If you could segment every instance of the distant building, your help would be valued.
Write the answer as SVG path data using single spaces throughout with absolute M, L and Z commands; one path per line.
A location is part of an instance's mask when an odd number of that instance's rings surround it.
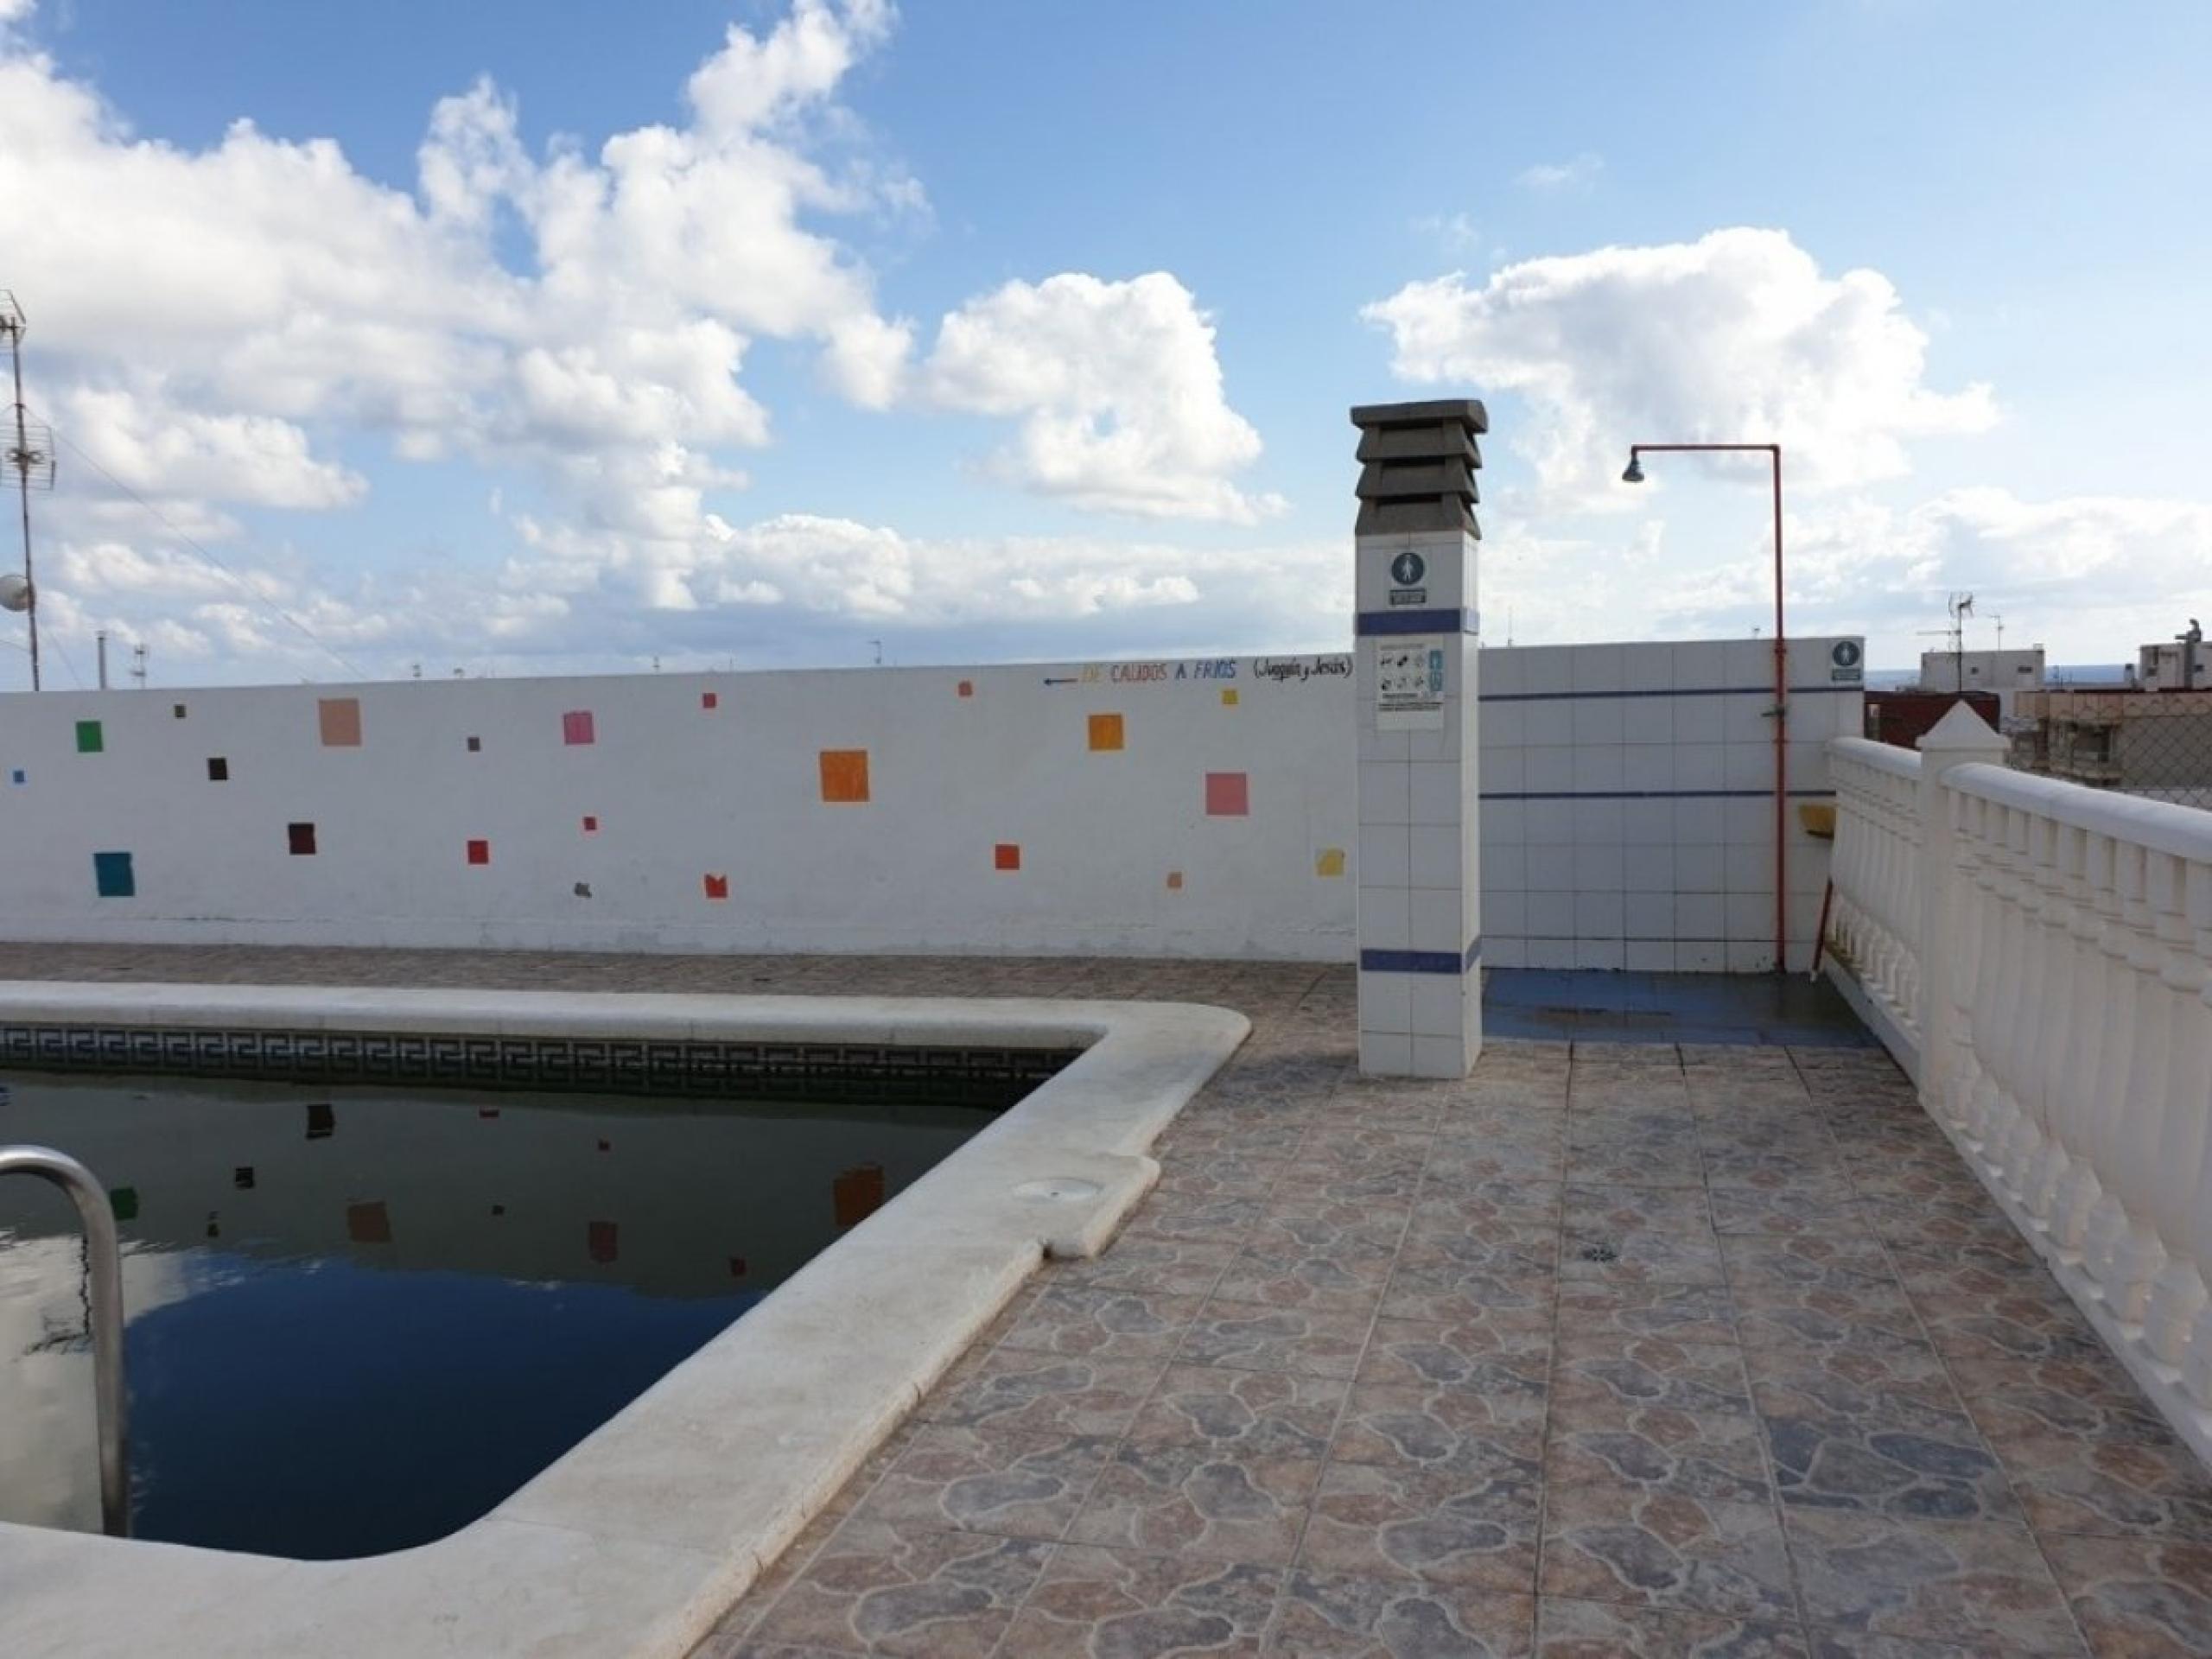
M 1917 688 L 1923 692 L 1955 694 L 1969 691 L 1990 691 L 1999 697 L 1999 724 L 2016 712 L 2013 699 L 2017 692 L 2041 690 L 2046 683 L 2045 649 L 2039 645 L 2024 649 L 1923 652 Z
M 2169 642 L 2145 645 L 2139 649 L 2136 668 L 2136 680 L 2145 690 L 2164 692 L 2212 690 L 2212 652 L 2200 640 L 2184 639 Z
M 2023 692 L 2015 699 L 2018 715 L 2012 727 L 2012 766 L 2075 782 L 2196 806 L 2212 806 L 2212 678 L 2199 665 L 2197 683 L 2206 690 L 2166 691 L 2140 688 Z M 2146 652 L 2176 648 L 2147 646 Z

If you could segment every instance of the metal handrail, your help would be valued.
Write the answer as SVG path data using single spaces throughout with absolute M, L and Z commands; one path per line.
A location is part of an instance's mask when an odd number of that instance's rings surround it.
M 88 1169 L 78 1160 L 52 1148 L 33 1146 L 0 1147 L 0 1176 L 16 1172 L 37 1176 L 64 1190 L 77 1209 L 87 1244 L 91 1331 L 93 1350 L 103 1531 L 114 1537 L 130 1535 L 127 1444 L 123 1361 L 123 1305 L 118 1234 L 108 1194 Z

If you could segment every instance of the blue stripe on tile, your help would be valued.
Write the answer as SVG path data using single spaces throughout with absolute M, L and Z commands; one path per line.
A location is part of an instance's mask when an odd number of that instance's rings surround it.
M 1463 975 L 1480 960 L 1481 943 L 1479 937 L 1471 942 L 1463 955 L 1445 951 L 1363 949 L 1359 954 L 1359 968 L 1364 971 Z
M 1402 610 L 1359 613 L 1356 615 L 1356 634 L 1360 637 L 1413 633 L 1467 632 L 1479 632 L 1478 613 L 1469 609 Z
M 1685 688 L 1643 688 L 1606 690 L 1576 690 L 1507 693 L 1480 692 L 1480 701 L 1500 702 L 1663 697 L 1700 697 L 1758 695 L 1773 696 L 1771 683 L 1759 685 Z M 1789 696 L 1862 693 L 1866 688 L 1858 683 L 1789 686 Z
M 1484 801 L 1677 799 L 1735 798 L 1772 799 L 1774 792 L 1771 787 L 1733 789 L 1675 789 L 1638 791 L 1481 791 L 1479 798 Z M 1789 798 L 1834 799 L 1836 792 L 1831 789 L 1790 789 L 1784 791 Z

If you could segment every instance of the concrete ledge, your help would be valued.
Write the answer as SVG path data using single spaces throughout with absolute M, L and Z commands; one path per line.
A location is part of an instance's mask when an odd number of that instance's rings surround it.
M 817 998 L 21 982 L 0 983 L 0 1018 L 63 1022 L 692 1037 L 716 1039 L 1083 1047 L 1082 1054 L 481 1520 L 437 1542 L 380 1557 L 305 1562 L 0 1524 L 0 1588 L 7 1653 L 25 1659 L 139 1659 L 145 1652 L 251 1659 L 320 1656 L 522 1655 L 550 1659 L 679 1659 L 892 1429 L 1047 1255 L 1093 1255 L 1159 1175 L 1145 1148 L 1244 1039 L 1249 1022 L 1230 1010 L 1184 1004 L 965 999 Z

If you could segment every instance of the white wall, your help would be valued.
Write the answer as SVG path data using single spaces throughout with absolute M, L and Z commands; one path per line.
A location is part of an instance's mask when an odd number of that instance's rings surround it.
M 502 680 L 0 696 L 0 932 L 10 938 L 643 950 L 1107 953 L 1349 960 L 1356 875 L 1354 690 L 1349 655 L 1176 662 Z M 1493 650 L 1482 654 L 1484 958 L 1493 964 L 1756 969 L 1771 962 L 1770 743 L 1764 718 L 1771 646 L 1752 643 Z M 1826 791 L 1821 739 L 1859 728 L 1857 684 L 1827 684 L 1827 640 L 1793 646 L 1792 789 Z M 824 801 L 822 753 L 866 751 L 868 799 Z M 1800 838 L 1789 882 L 1809 941 L 1825 853 Z M 359 745 L 324 743 L 319 704 L 358 702 Z M 134 895 L 99 896 L 94 853 L 129 852 Z M 1121 716 L 1121 747 L 1093 747 L 1091 715 Z M 568 714 L 591 715 L 592 742 L 563 741 Z M 289 852 L 291 823 L 315 825 L 313 855 Z M 79 721 L 99 721 L 99 752 L 79 751 Z M 488 842 L 488 863 L 467 861 L 471 840 Z

